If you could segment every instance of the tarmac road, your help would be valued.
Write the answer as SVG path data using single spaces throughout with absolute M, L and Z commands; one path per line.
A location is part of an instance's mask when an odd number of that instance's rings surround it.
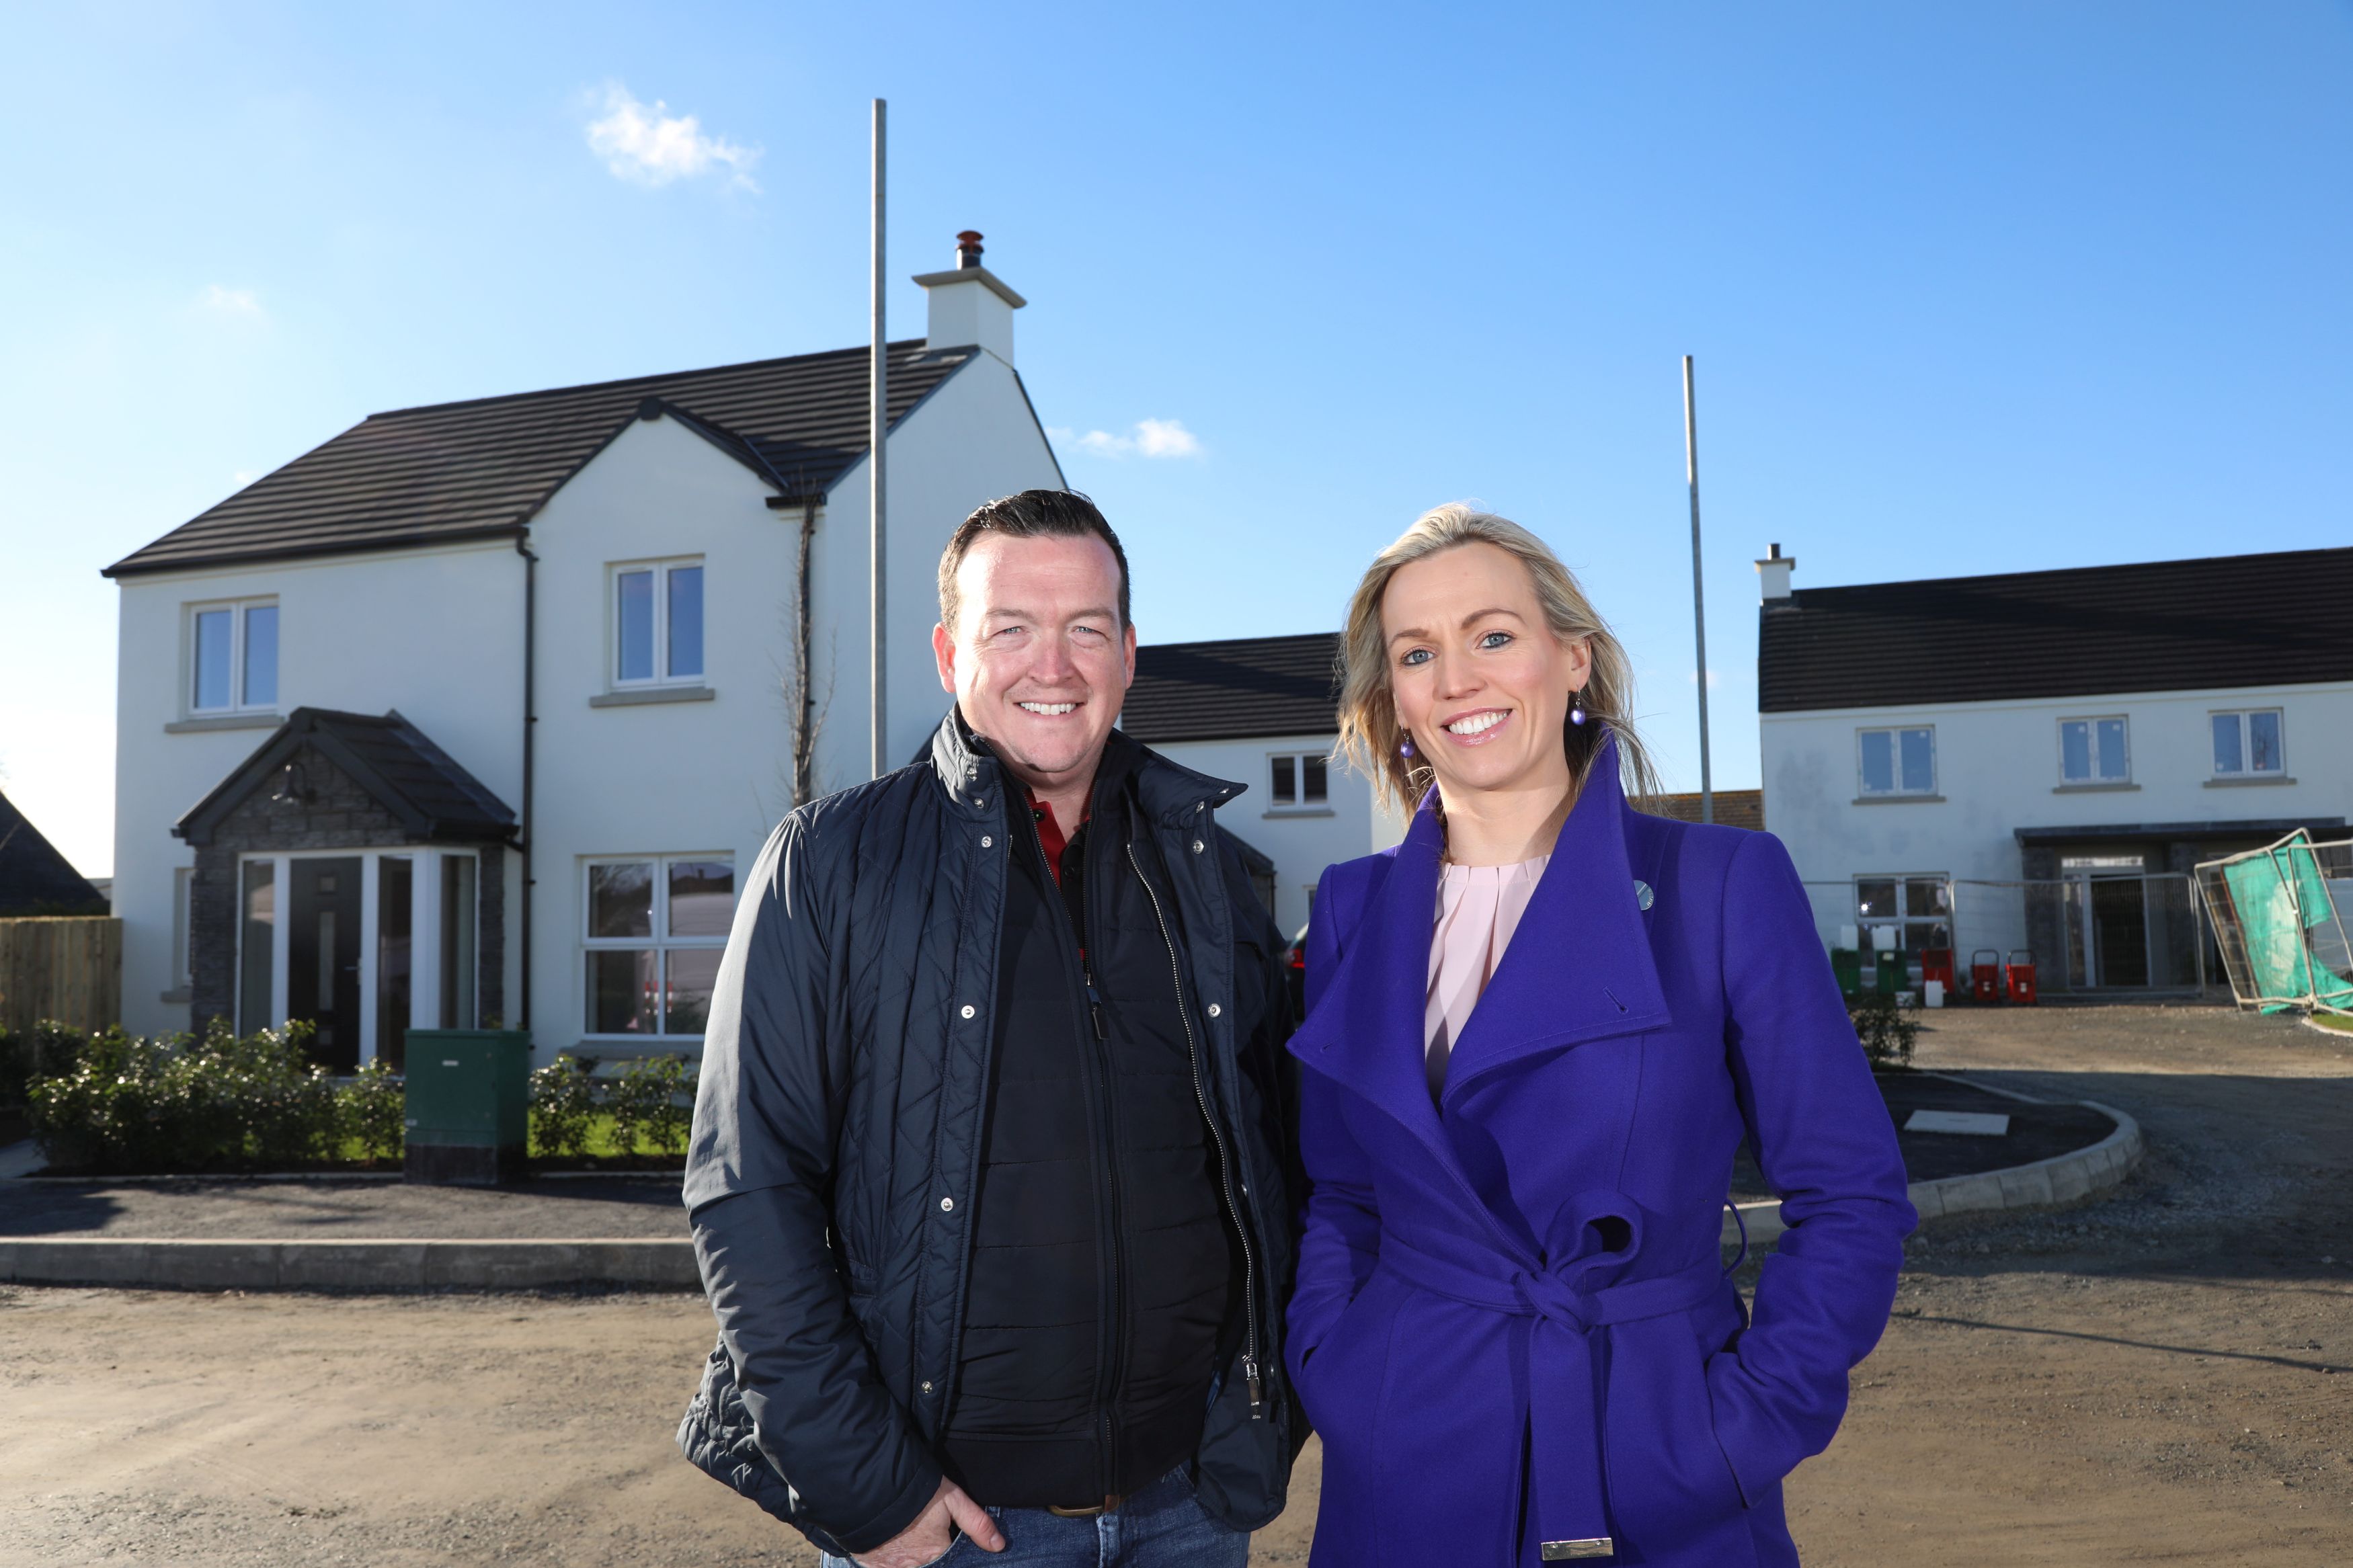
M 2101 1100 L 2138 1116 L 2153 1149 L 2144 1173 L 2109 1202 L 2054 1214 L 1944 1222 L 1915 1242 L 1888 1337 L 1858 1373 L 1852 1411 L 1837 1443 L 1788 1483 L 1791 1526 L 1815 1568 L 2175 1562 L 2341 1567 L 2353 1553 L 2353 1040 L 2216 1009 L 2045 1009 L 1945 1014 L 1921 1040 L 1921 1064 L 2055 1098 Z M 0 1287 L 0 1564 L 567 1564 L 813 1563 L 797 1539 L 682 1463 L 669 1437 L 712 1334 L 707 1309 L 687 1295 L 371 1297 L 241 1296 Z M 1316 1479 L 1312 1447 L 1289 1513 L 1259 1540 L 1259 1563 L 1303 1562 Z

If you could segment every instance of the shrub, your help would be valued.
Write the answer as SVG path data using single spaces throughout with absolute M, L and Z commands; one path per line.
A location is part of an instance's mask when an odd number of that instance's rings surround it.
M 585 1154 L 589 1128 L 597 1110 L 596 1085 L 588 1064 L 566 1052 L 530 1076 L 529 1102 L 532 1136 L 543 1152 L 560 1158 L 577 1158 Z
M 29 1089 L 33 1131 L 47 1159 L 58 1166 L 116 1173 L 278 1168 L 333 1157 L 342 1127 L 338 1094 L 327 1071 L 305 1059 L 311 1026 L 301 1023 L 240 1038 L 216 1019 L 200 1039 L 185 1034 L 142 1039 L 114 1028 L 75 1040 L 68 1070 L 37 1076 Z M 55 1040 L 43 1039 L 38 1055 L 41 1070 L 64 1053 L 51 1053 Z
M 356 1143 L 364 1159 L 399 1159 L 405 1148 L 406 1100 L 404 1079 L 380 1059 L 362 1068 L 353 1081 L 340 1091 L 343 1135 Z
M 1920 1024 L 1899 1008 L 1894 997 L 1871 993 L 1850 1002 L 1849 1017 L 1861 1045 L 1875 1070 L 1909 1068 Z
M 692 1071 L 682 1057 L 666 1055 L 635 1061 L 609 1089 L 607 1102 L 614 1119 L 616 1150 L 624 1154 L 636 1152 L 640 1140 L 649 1142 L 658 1154 L 672 1155 L 683 1153 L 691 1125 L 691 1105 L 679 1105 L 680 1096 L 691 1094 Z

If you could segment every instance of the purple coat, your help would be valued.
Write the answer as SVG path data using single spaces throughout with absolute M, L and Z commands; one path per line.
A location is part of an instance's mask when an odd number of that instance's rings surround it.
M 1290 1372 L 1325 1447 L 1314 1565 L 1492 1568 L 1569 1559 L 1709 1568 L 1797 1563 L 1780 1504 L 1781 1478 L 1831 1441 L 1845 1408 L 1849 1373 L 1883 1332 L 1914 1215 L 1892 1126 L 1847 1018 L 1794 867 L 1775 837 L 1640 815 L 1624 802 L 1613 743 L 1601 751 L 1504 959 L 1453 1048 L 1441 1098 L 1433 1105 L 1423 1071 L 1425 988 L 1440 869 L 1440 827 L 1426 802 L 1398 849 L 1331 868 L 1321 885 L 1307 952 L 1308 1016 L 1289 1046 L 1303 1062 L 1302 1142 L 1311 1186 L 1289 1324 Z M 1746 1310 L 1719 1262 L 1726 1176 L 1745 1134 L 1789 1223 Z

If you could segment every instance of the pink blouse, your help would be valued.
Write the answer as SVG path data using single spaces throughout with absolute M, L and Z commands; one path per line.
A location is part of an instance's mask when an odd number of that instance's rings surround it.
M 1514 933 L 1550 858 L 1546 855 L 1504 867 L 1443 865 L 1430 954 L 1425 1022 L 1427 1078 L 1434 1100 L 1442 1088 L 1452 1044 L 1460 1036 Z

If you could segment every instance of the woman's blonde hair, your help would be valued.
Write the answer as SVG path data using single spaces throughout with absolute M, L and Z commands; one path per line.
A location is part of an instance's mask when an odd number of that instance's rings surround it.
M 1461 545 L 1482 542 L 1506 551 L 1524 565 L 1553 637 L 1564 643 L 1583 639 L 1591 652 L 1591 670 L 1584 693 L 1585 724 L 1564 724 L 1564 744 L 1573 777 L 1580 787 L 1604 736 L 1615 734 L 1627 793 L 1640 802 L 1660 794 L 1655 768 L 1631 721 L 1632 668 L 1623 646 L 1594 610 L 1572 574 L 1543 542 L 1517 523 L 1461 503 L 1450 503 L 1426 512 L 1376 557 L 1352 596 L 1344 636 L 1339 742 L 1334 755 L 1369 774 L 1401 812 L 1411 813 L 1434 777 L 1425 760 L 1404 758 L 1381 618 L 1382 602 L 1392 576 L 1405 565 Z

